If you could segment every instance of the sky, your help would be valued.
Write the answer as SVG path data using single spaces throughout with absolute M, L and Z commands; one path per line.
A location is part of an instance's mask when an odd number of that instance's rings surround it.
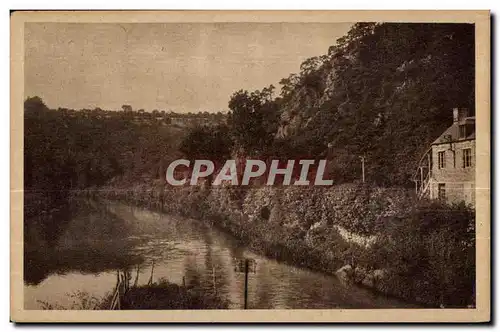
M 214 112 L 227 110 L 230 96 L 240 89 L 252 91 L 274 84 L 278 89 L 280 79 L 298 72 L 302 61 L 310 57 L 326 54 L 329 47 L 348 31 L 352 24 L 348 23 L 134 23 L 129 24 L 75 23 L 26 23 L 25 28 L 25 97 L 40 96 L 50 108 L 63 107 L 77 109 L 98 107 L 110 110 L 121 110 L 121 105 L 128 104 L 135 109 L 176 111 L 185 113 L 203 111 Z

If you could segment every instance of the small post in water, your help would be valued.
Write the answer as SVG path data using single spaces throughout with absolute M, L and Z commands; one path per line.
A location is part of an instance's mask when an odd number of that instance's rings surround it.
M 362 165 L 362 181 L 364 184 L 365 180 L 365 156 L 363 155 L 364 156 L 360 156 L 361 161 Z
M 256 263 L 254 259 L 246 259 L 246 258 L 241 260 L 237 260 L 235 266 L 235 272 L 245 273 L 244 286 L 244 309 L 247 309 L 248 305 L 248 274 L 251 272 L 256 272 Z
M 247 259 L 245 259 L 245 273 L 244 292 L 244 309 L 247 309 L 248 291 L 248 282 L 249 264 L 249 260 Z

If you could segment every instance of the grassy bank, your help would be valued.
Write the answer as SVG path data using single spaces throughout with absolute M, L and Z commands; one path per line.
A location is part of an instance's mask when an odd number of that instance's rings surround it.
M 355 184 L 305 190 L 290 187 L 286 188 L 228 188 L 186 187 L 171 189 L 144 183 L 133 186 L 116 186 L 92 190 L 88 193 L 110 199 L 118 199 L 137 205 L 183 215 L 214 224 L 235 236 L 255 251 L 297 265 L 332 274 L 336 274 L 350 282 L 357 283 L 389 295 L 435 307 L 465 307 L 474 305 L 475 262 L 474 223 L 474 211 L 464 205 L 450 206 L 432 202 L 416 202 L 409 191 L 399 188 L 376 188 Z
M 227 301 L 222 299 L 218 296 L 192 288 L 171 283 L 165 280 L 160 280 L 149 285 L 131 286 L 121 298 L 120 305 L 120 310 L 164 310 L 187 309 L 227 309 L 229 305 Z M 49 310 L 109 310 L 113 295 L 110 293 L 102 298 L 98 298 L 85 292 L 77 292 L 70 295 L 72 299 L 72 304 L 68 306 L 64 306 L 57 304 L 52 304 L 41 302 L 42 309 Z
M 134 286 L 129 288 L 121 299 L 121 310 L 159 310 L 192 309 L 228 309 L 229 303 L 215 294 L 204 292 L 197 289 L 175 284 L 162 279 L 157 282 L 150 285 Z M 108 309 L 111 301 L 112 294 L 103 300 L 100 307 Z

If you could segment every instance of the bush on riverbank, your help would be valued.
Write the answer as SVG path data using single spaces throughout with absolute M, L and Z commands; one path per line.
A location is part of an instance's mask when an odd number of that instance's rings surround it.
M 161 280 L 156 283 L 149 285 L 131 287 L 125 294 L 122 299 L 121 306 L 121 310 L 160 310 L 183 309 L 227 309 L 229 305 L 227 301 L 214 294 L 207 292 L 202 292 L 196 289 L 171 283 L 165 280 Z M 109 298 L 104 301 L 109 303 Z
M 474 211 L 463 204 L 457 205 L 448 205 L 437 202 L 422 202 L 399 218 L 393 218 L 385 224 L 384 231 L 379 233 L 376 243 L 359 258 L 360 264 L 372 270 L 386 270 L 385 277 L 378 286 L 381 291 L 393 293 L 401 297 L 436 306 L 455 307 L 463 307 L 474 305 L 475 265 L 475 222 Z
M 158 282 L 149 285 L 135 286 L 130 287 L 122 297 L 120 306 L 121 310 L 155 310 L 190 309 L 227 309 L 230 303 L 217 295 L 202 291 L 192 288 L 171 283 L 161 278 Z M 101 299 L 86 292 L 78 291 L 68 295 L 72 300 L 72 303 L 67 306 L 39 301 L 43 310 L 109 310 L 113 295 L 109 293 Z

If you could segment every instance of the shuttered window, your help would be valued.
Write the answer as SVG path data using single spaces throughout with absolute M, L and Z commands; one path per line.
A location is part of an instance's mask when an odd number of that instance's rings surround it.
M 463 149 L 463 168 L 467 168 L 472 166 L 472 156 L 471 149 L 469 148 L 465 149 Z
M 438 168 L 441 169 L 445 168 L 446 166 L 445 151 L 441 151 L 439 152 L 438 153 Z

